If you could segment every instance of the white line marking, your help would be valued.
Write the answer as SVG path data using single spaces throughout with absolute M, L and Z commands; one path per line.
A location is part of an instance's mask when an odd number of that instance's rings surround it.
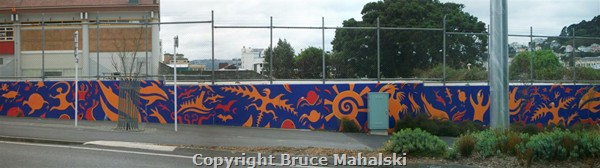
M 138 154 L 142 155 L 159 156 L 168 157 L 179 158 L 190 159 L 194 159 L 194 157 L 192 156 L 177 155 L 171 154 L 154 153 L 146 152 L 130 151 L 111 149 L 90 148 L 88 147 L 71 146 L 59 145 L 46 144 L 28 143 L 18 142 L 0 141 L 0 143 L 12 144 L 21 145 L 34 146 L 51 147 L 58 148 L 77 149 L 86 150 L 101 151 L 110 152 L 121 153 Z M 317 167 L 315 166 L 290 166 L 281 164 L 273 163 L 273 164 L 269 166 L 276 166 L 283 167 L 281 166 L 292 167 Z M 243 161 L 237 161 L 236 159 L 237 165 L 242 165 Z M 207 157 L 198 157 L 198 159 L 202 159 Z
M 34 146 L 53 147 L 58 148 L 79 149 L 85 150 L 102 151 L 110 152 L 123 153 L 139 154 L 143 155 L 160 156 L 168 157 L 183 158 L 190 159 L 193 157 L 191 156 L 176 155 L 170 154 L 152 153 L 148 152 L 128 151 L 123 150 L 109 149 L 91 148 L 87 147 L 71 146 L 60 145 L 42 144 L 27 143 L 17 142 L 0 141 L 0 143 L 14 144 L 23 145 Z
M 121 141 L 91 141 L 89 142 L 85 142 L 84 145 L 98 145 L 102 146 L 119 147 L 129 148 L 144 149 L 149 150 L 166 151 L 170 152 L 174 151 L 176 147 L 174 146 L 169 146 L 159 145 L 148 143 L 127 142 Z

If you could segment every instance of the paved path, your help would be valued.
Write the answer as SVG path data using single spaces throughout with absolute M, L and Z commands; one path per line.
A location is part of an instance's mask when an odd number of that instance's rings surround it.
M 174 132 L 172 123 L 163 125 L 154 123 L 143 124 L 144 131 L 138 132 L 129 132 L 114 130 L 116 123 L 108 121 L 79 121 L 78 127 L 74 127 L 73 120 L 2 117 L 0 119 L 0 136 L 32 138 L 49 139 L 60 141 L 75 142 L 104 141 L 119 141 L 149 143 L 171 145 L 193 145 L 216 146 L 238 146 L 255 147 L 272 146 L 295 147 L 318 147 L 348 149 L 373 150 L 381 147 L 388 137 L 379 135 L 370 135 L 359 133 L 344 133 L 320 131 L 291 130 L 260 128 L 252 128 L 221 126 L 203 125 L 179 125 L 178 132 Z

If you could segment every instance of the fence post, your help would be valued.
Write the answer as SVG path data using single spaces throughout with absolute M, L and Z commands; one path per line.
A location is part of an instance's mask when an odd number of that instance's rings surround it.
M 443 20 L 443 53 L 443 76 L 442 83 L 443 81 L 443 86 L 446 86 L 446 35 L 446 15 L 444 15 Z
M 573 35 L 572 42 L 573 47 L 572 52 L 572 58 L 571 56 L 572 63 L 573 79 L 573 83 L 575 86 L 576 82 L 576 67 L 574 56 L 575 58 L 575 52 L 576 48 L 575 43 L 575 30 L 576 29 L 572 28 L 572 37 Z
M 326 78 L 325 61 L 325 32 L 324 17 L 322 17 L 322 50 L 322 81 L 324 85 L 325 83 Z
M 532 28 L 530 25 L 530 42 L 529 46 L 530 50 L 530 81 L 532 86 L 533 84 L 534 77 L 533 70 L 534 72 L 533 67 L 533 58 L 534 54 L 533 49 L 535 46 L 533 43 L 533 39 L 532 41 L 533 36 L 532 32 Z
M 45 15 L 46 14 L 42 13 L 42 33 L 42 64 L 41 73 L 42 81 L 45 81 L 45 49 Z
M 378 16 L 377 21 L 377 82 L 379 83 L 381 80 L 380 63 L 380 27 L 380 20 Z
M 273 18 L 271 15 L 270 20 L 270 51 L 269 70 L 270 84 L 273 84 L 273 56 L 274 58 L 273 52 L 274 48 L 273 50 Z

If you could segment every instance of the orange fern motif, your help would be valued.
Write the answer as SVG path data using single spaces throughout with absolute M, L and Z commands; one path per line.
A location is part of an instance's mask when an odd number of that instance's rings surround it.
M 477 94 L 477 103 L 475 102 L 474 101 L 472 97 L 470 97 L 470 102 L 474 110 L 474 115 L 473 120 L 476 121 L 474 120 L 482 121 L 483 123 L 484 116 L 490 105 L 489 96 L 488 97 L 487 105 L 486 103 L 484 106 L 483 101 L 484 97 L 482 93 L 482 90 L 479 90 Z
M 241 97 L 250 99 L 253 102 L 247 106 L 246 105 L 246 110 L 251 107 L 254 107 L 259 113 L 256 121 L 256 126 L 259 126 L 264 115 L 265 114 L 273 114 L 273 120 L 277 120 L 278 118 L 273 109 L 267 109 L 269 104 L 275 108 L 284 110 L 292 113 L 297 116 L 297 113 L 292 106 L 292 104 L 288 104 L 288 100 L 282 98 L 284 94 L 280 94 L 271 98 L 271 90 L 267 88 L 263 89 L 263 94 L 258 92 L 255 86 L 250 85 L 248 86 L 239 86 L 221 87 L 221 89 L 227 92 L 235 93 L 237 95 L 241 95 Z M 261 103 L 259 106 L 257 103 L 259 99 Z

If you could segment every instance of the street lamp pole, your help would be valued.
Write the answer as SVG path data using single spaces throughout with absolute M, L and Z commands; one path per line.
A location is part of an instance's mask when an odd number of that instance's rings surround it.
M 174 92 L 174 97 L 173 95 L 174 103 L 174 129 L 177 133 L 178 116 L 177 118 L 177 105 L 178 107 L 177 98 L 177 61 L 176 50 L 178 46 L 178 36 L 175 36 L 174 39 L 174 52 L 173 56 L 174 82 L 174 88 L 173 86 Z
M 78 60 L 79 62 L 78 55 L 78 31 L 75 31 L 74 38 L 74 44 L 75 50 L 74 48 L 75 66 L 75 108 L 74 106 L 75 112 L 74 118 L 75 122 L 75 127 L 77 127 L 78 123 L 77 124 L 78 116 Z

